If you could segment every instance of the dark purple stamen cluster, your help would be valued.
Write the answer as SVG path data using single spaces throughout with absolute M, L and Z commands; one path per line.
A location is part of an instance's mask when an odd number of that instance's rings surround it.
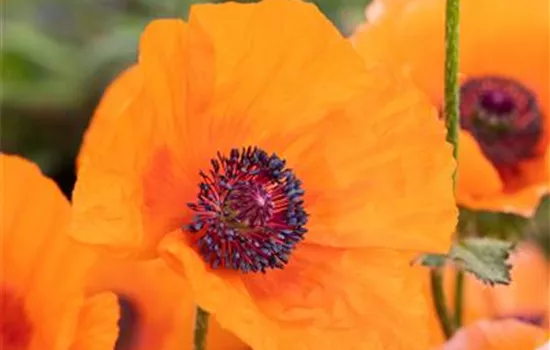
M 303 239 L 306 232 L 307 215 L 304 208 L 302 183 L 276 154 L 269 155 L 261 149 L 249 147 L 241 150 L 232 149 L 228 158 L 218 152 L 216 159 L 212 159 L 209 173 L 200 172 L 202 181 L 199 186 L 198 202 L 187 204 L 196 214 L 192 223 L 184 228 L 195 235 L 198 250 L 208 264 L 213 268 L 224 268 L 246 272 L 264 272 L 270 268 L 283 268 L 297 243 Z
M 522 160 L 536 156 L 536 150 L 543 132 L 541 112 L 534 94 L 521 84 L 513 80 L 499 77 L 482 77 L 468 80 L 461 87 L 460 123 L 463 129 L 467 130 L 475 137 L 484 153 L 497 167 L 507 168 L 515 166 Z

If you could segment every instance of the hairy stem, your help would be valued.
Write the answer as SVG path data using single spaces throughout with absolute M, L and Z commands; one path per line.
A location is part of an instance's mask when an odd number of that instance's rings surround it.
M 453 157 L 458 162 L 459 142 L 459 130 L 460 126 L 459 113 L 460 95 L 458 78 L 459 68 L 459 16 L 460 0 L 446 0 L 446 7 L 445 38 L 445 91 L 444 112 L 447 131 L 447 141 L 453 145 Z M 447 338 L 450 338 L 455 330 L 461 326 L 463 293 L 463 273 L 458 270 L 455 293 L 455 310 L 454 317 L 451 318 L 444 294 L 442 270 L 438 269 L 431 270 L 431 281 L 433 298 L 438 317 L 444 333 Z M 458 173 L 458 165 L 453 175 L 453 187 L 456 188 Z
M 444 105 L 447 130 L 447 139 L 453 146 L 453 157 L 458 161 L 459 141 L 459 130 L 460 126 L 459 115 L 459 105 L 460 101 L 458 77 L 459 69 L 459 6 L 460 0 L 447 0 L 446 7 L 446 14 L 445 37 L 446 46 L 445 59 L 445 103 Z M 455 170 L 453 181 L 456 188 L 457 170 Z

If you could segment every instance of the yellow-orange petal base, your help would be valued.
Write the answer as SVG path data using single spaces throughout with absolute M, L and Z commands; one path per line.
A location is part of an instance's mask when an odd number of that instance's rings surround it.
M 71 233 L 77 240 L 127 258 L 161 257 L 190 281 L 194 301 L 217 318 L 218 322 L 256 350 L 299 348 L 332 349 L 427 349 L 431 330 L 408 327 L 428 321 L 430 308 L 425 295 L 421 269 L 409 264 L 421 251 L 447 252 L 456 218 L 451 179 L 454 166 L 449 145 L 444 142 L 445 132 L 429 102 L 411 83 L 381 64 L 365 65 L 362 59 L 314 5 L 294 0 L 267 0 L 254 4 L 230 3 L 192 6 L 188 23 L 176 19 L 151 22 L 141 37 L 139 62 L 127 70 L 107 89 L 87 132 L 79 158 L 78 178 L 73 196 L 74 212 Z M 241 149 L 251 146 L 275 155 L 267 161 L 260 152 L 240 158 Z M 258 171 L 248 173 L 250 162 Z
M 19 157 L 0 154 L 0 212 L 1 264 L 0 285 L 1 301 L 0 324 L 0 347 L 7 350 L 56 349 L 86 350 L 113 349 L 118 333 L 118 308 L 116 296 L 108 292 L 89 296 L 85 296 L 84 285 L 87 271 L 95 259 L 95 254 L 69 240 L 66 232 L 70 216 L 70 205 L 53 181 L 43 176 L 37 166 Z
M 533 215 L 541 198 L 550 188 L 549 138 L 550 58 L 550 6 L 547 0 L 535 0 L 526 2 L 493 0 L 462 0 L 460 4 L 460 65 L 462 129 L 460 135 L 459 170 L 457 200 L 460 205 L 477 210 L 508 212 L 526 216 Z M 382 60 L 409 74 L 436 106 L 443 106 L 444 42 L 445 0 L 375 0 L 367 9 L 367 23 L 358 28 L 351 41 L 367 63 Z M 470 119 L 480 124 L 467 124 Z

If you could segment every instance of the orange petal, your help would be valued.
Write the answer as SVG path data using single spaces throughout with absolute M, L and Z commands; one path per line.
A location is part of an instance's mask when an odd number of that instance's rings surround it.
M 472 350 L 505 350 L 534 349 L 544 343 L 548 338 L 548 334 L 543 329 L 514 320 L 490 321 L 484 320 L 462 329 L 455 334 L 452 339 L 441 348 L 443 350 L 461 350 L 465 349 Z
M 451 156 L 451 148 L 445 141 L 445 130 L 443 124 L 438 121 L 434 110 L 421 93 L 408 81 L 380 66 L 371 70 L 370 88 L 365 90 L 360 99 L 351 103 L 347 112 L 334 115 L 335 123 L 326 125 L 324 130 L 318 131 L 323 135 L 312 148 L 302 150 L 295 167 L 298 175 L 304 180 L 305 196 L 310 215 L 307 241 L 342 247 L 349 246 L 382 247 L 423 251 L 443 252 L 448 250 L 457 215 L 452 188 L 452 175 L 455 165 Z
M 143 97 L 143 77 L 139 67 L 134 67 L 125 72 L 109 86 L 96 112 L 86 133 L 79 157 L 80 161 L 77 180 L 73 193 L 73 212 L 71 234 L 78 241 L 110 247 L 113 241 L 124 247 L 136 245 L 143 235 L 138 226 L 125 218 L 135 217 L 139 218 L 140 196 L 139 190 L 133 182 L 124 178 L 136 180 L 138 171 L 145 166 L 143 158 L 148 154 L 138 153 L 136 147 L 146 136 L 139 127 L 141 123 L 145 124 L 150 117 L 145 109 L 137 105 L 136 101 Z M 104 203 L 112 203 L 113 211 L 107 212 L 104 207 Z M 106 172 L 105 169 L 118 169 L 118 172 Z M 112 157 L 119 153 L 121 157 Z M 90 225 L 90 219 L 94 224 Z
M 496 312 L 501 316 L 510 315 L 543 315 L 548 314 L 550 289 L 549 285 L 550 281 L 550 265 L 539 248 L 531 243 L 524 243 L 510 256 L 510 263 L 512 264 L 511 277 L 512 280 L 509 286 L 496 286 L 491 291 L 493 298 L 493 306 Z
M 119 340 L 120 346 L 127 347 L 138 350 L 142 349 L 175 350 L 192 344 L 192 335 L 195 307 L 188 282 L 170 269 L 159 259 L 144 261 L 130 261 L 103 259 L 92 269 L 89 280 L 89 288 L 90 292 L 107 291 L 113 291 L 123 300 L 130 315 L 125 321 L 128 326 L 125 330 L 123 340 Z M 211 316 L 207 342 L 208 349 L 217 350 L 222 349 L 235 350 L 248 348 L 238 338 L 221 328 L 213 316 Z
M 164 19 L 151 22 L 142 34 L 139 47 L 139 65 L 143 72 L 146 89 L 152 97 L 151 101 L 156 115 L 151 117 L 164 121 L 167 125 L 174 116 L 183 117 L 185 112 L 187 89 L 186 55 L 188 34 L 186 22 L 175 19 Z
M 431 100 L 439 106 L 443 100 L 444 44 L 444 20 L 445 2 L 437 0 L 411 1 L 374 1 L 373 6 L 384 7 L 384 11 L 369 22 L 359 28 L 351 39 L 355 47 L 367 63 L 380 62 L 385 62 L 397 70 L 404 70 L 411 75 L 418 86 L 429 95 Z M 421 42 L 426 44 L 419 46 L 405 43 Z
M 356 92 L 356 88 L 364 85 L 365 74 L 362 61 L 329 21 L 323 17 L 314 5 L 298 1 L 278 0 L 267 0 L 259 4 L 247 5 L 232 3 L 217 5 L 197 5 L 192 7 L 190 17 L 191 30 L 202 31 L 211 39 L 216 60 L 215 67 L 217 81 L 215 93 L 215 111 L 235 119 L 241 118 L 240 122 L 253 125 L 256 132 L 271 130 L 281 133 L 308 125 L 316 121 L 331 106 L 345 101 Z M 300 118 L 280 118 L 290 112 Z
M 70 350 L 95 350 L 110 349 L 114 347 L 118 336 L 118 328 L 112 326 L 117 324 L 119 316 L 117 298 L 113 293 L 102 293 L 89 298 L 84 303 L 80 311 L 78 328 L 75 335 L 74 341 L 71 345 Z
M 523 216 L 524 217 L 532 217 L 536 211 L 541 198 L 548 193 L 548 189 L 542 185 L 531 185 L 512 193 L 501 193 L 493 197 L 462 200 L 463 206 L 473 209 L 499 212 L 510 213 Z
M 92 121 L 80 154 L 81 164 L 73 195 L 73 216 L 71 234 L 78 241 L 102 247 L 115 253 L 125 255 L 151 255 L 157 240 L 163 235 L 173 216 L 182 213 L 179 209 L 184 205 L 183 198 L 177 196 L 181 178 L 175 179 L 172 170 L 174 166 L 174 157 L 166 148 L 159 145 L 166 134 L 155 119 L 154 107 L 144 89 L 144 78 L 142 70 L 136 66 L 123 74 L 110 86 Z M 165 184 L 164 190 L 150 191 L 149 186 L 153 181 Z M 161 202 L 160 209 L 155 203 Z
M 58 242 L 69 218 L 70 206 L 54 182 L 44 177 L 37 166 L 19 157 L 0 154 L 1 195 L 0 200 L 0 224 L 2 255 L 3 266 L 8 266 L 9 268 L 2 269 L 2 279 L 8 281 L 18 289 L 25 290 L 30 286 L 36 266 L 43 264 L 49 248 Z
M 337 346 L 352 349 L 380 349 L 395 348 L 426 349 L 430 339 L 430 332 L 425 326 L 421 331 L 406 326 L 412 322 L 423 322 L 428 320 L 427 306 L 420 277 L 423 271 L 409 266 L 414 253 L 398 252 L 381 249 L 367 249 L 347 250 L 303 244 L 285 269 L 259 274 L 241 275 L 210 270 L 195 252 L 182 243 L 180 232 L 175 232 L 163 240 L 160 246 L 161 254 L 173 268 L 187 276 L 191 283 L 194 296 L 200 306 L 216 315 L 221 325 L 229 327 L 254 349 L 285 349 L 295 346 L 298 338 L 302 345 L 318 349 L 330 349 Z
M 252 145 L 261 147 L 269 153 L 274 152 L 281 155 L 298 140 L 302 147 L 311 145 L 311 128 L 327 119 L 329 111 L 341 105 L 360 92 L 366 81 L 364 65 L 352 48 L 331 24 L 312 4 L 285 0 L 269 0 L 256 4 L 226 3 L 222 5 L 197 5 L 192 7 L 189 24 L 190 31 L 197 40 L 191 46 L 190 53 L 194 69 L 208 70 L 196 62 L 212 62 L 214 73 L 204 75 L 215 78 L 215 87 L 211 90 L 199 84 L 200 91 L 212 91 L 203 109 L 190 105 L 199 113 L 185 121 L 185 133 L 181 138 L 193 144 L 192 150 L 181 155 L 195 179 L 198 169 L 209 169 L 209 161 L 218 152 L 227 153 L 233 148 Z M 201 83 L 203 79 L 195 78 L 192 85 Z M 210 46 L 203 44 L 206 37 L 211 41 Z M 284 17 L 284 24 L 279 20 Z
M 29 324 L 28 333 L 20 336 L 28 337 L 28 349 L 69 349 L 75 338 L 75 334 L 89 331 L 88 324 L 78 325 L 78 318 L 84 301 L 84 281 L 88 269 L 95 260 L 93 253 L 69 240 L 66 235 L 70 216 L 70 205 L 53 181 L 44 177 L 36 165 L 18 157 L 1 154 L 0 159 L 1 204 L 0 209 L 0 234 L 2 249 L 2 272 L 0 284 L 3 293 L 6 288 L 16 296 L 24 309 L 24 315 L 16 319 L 7 314 L 8 326 L 15 330 L 22 325 L 16 324 L 27 319 Z M 106 320 L 104 327 L 111 330 L 112 334 L 116 334 L 116 320 Z M 116 314 L 118 309 L 116 305 L 112 305 L 111 314 Z
M 504 186 L 495 168 L 485 157 L 476 141 L 469 133 L 462 131 L 460 134 L 459 165 L 460 163 L 457 190 L 457 203 L 467 208 L 478 210 L 513 213 L 527 217 L 531 217 L 535 212 L 541 199 L 549 190 L 550 184 L 542 182 L 544 178 L 533 179 L 532 184 L 523 186 L 513 192 L 504 190 Z M 539 170 L 544 169 L 545 165 L 537 164 Z
M 461 130 L 459 144 L 460 143 L 458 164 L 460 164 L 457 188 L 457 202 L 467 207 L 471 207 L 479 199 L 497 195 L 503 190 L 503 186 L 497 171 L 487 158 L 483 154 L 476 140 L 467 132 Z
M 92 126 L 88 129 L 83 138 L 80 152 L 77 161 L 77 168 L 80 168 L 89 159 L 93 160 L 97 155 L 95 153 L 103 150 L 108 147 L 109 140 L 112 139 L 116 129 L 112 127 L 115 120 L 127 110 L 135 97 L 139 94 L 142 87 L 142 75 L 138 67 L 132 66 L 121 73 L 116 82 L 107 87 L 105 94 L 108 98 L 103 98 L 100 102 L 94 114 L 92 121 Z M 106 142 L 107 145 L 98 146 Z

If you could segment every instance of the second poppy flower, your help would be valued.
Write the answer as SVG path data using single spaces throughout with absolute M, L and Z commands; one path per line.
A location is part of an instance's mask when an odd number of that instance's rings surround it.
M 460 4 L 460 66 L 461 82 L 459 174 L 457 188 L 457 204 L 476 210 L 506 212 L 528 216 L 534 214 L 542 196 L 550 190 L 549 114 L 550 78 L 549 63 L 550 58 L 549 3 L 545 0 L 532 0 L 527 2 L 492 0 L 462 0 Z M 367 9 L 367 23 L 359 28 L 352 38 L 355 47 L 367 62 L 382 60 L 409 73 L 420 88 L 428 94 L 434 104 L 443 107 L 445 0 L 375 0 Z

